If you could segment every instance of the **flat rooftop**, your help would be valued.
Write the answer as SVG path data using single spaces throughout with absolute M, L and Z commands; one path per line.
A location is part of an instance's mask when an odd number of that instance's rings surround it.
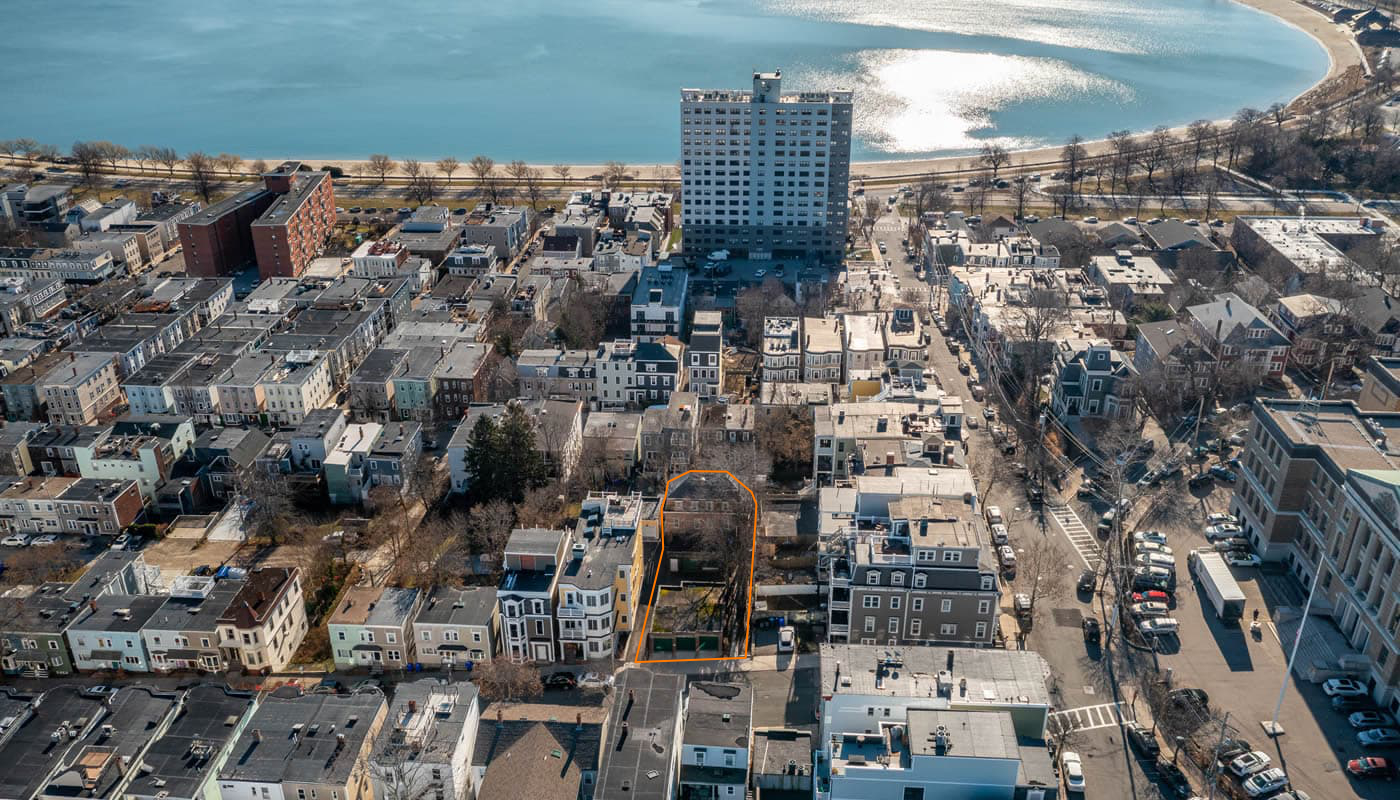
M 1317 404 L 1312 410 L 1300 401 L 1258 399 L 1255 405 L 1255 414 L 1264 416 L 1294 444 L 1318 448 L 1342 470 L 1400 470 L 1400 414 L 1381 414 L 1360 412 L 1351 401 L 1336 401 Z M 1378 437 L 1377 432 L 1384 434 L 1385 438 Z
M 957 703 L 999 705 L 1010 703 L 1050 706 L 1051 702 L 1046 685 L 1050 667 L 1037 652 L 1026 650 L 1001 650 L 935 646 L 885 647 L 862 645 L 823 644 L 820 651 L 822 692 L 832 694 L 877 695 L 908 697 L 926 697 L 937 694 L 936 683 L 939 672 L 950 673 L 953 687 L 952 700 Z

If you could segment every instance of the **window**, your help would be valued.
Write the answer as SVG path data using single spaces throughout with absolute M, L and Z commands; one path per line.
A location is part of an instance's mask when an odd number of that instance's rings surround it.
M 990 600 L 980 600 L 978 604 L 978 614 L 985 614 L 989 613 L 990 609 Z
M 900 608 L 900 604 L 901 598 L 897 595 L 890 597 L 890 610 L 897 610 Z
M 864 616 L 864 632 L 875 632 L 875 616 Z
M 942 561 L 949 563 L 957 563 L 961 561 L 962 552 L 958 551 L 949 550 L 942 553 Z
M 862 608 L 880 608 L 880 596 L 876 595 L 864 595 L 862 598 Z
M 897 634 L 899 630 L 899 618 L 891 617 L 888 621 L 888 632 Z
M 977 639 L 986 639 L 987 623 L 983 622 L 977 622 L 975 630 L 975 635 Z
M 917 589 L 921 589 L 925 588 L 927 581 L 925 574 L 919 573 L 914 576 L 914 587 Z
M 924 800 L 924 787 L 904 787 L 903 792 L 903 800 Z
M 942 624 L 940 627 L 940 634 L 944 636 L 953 636 L 957 634 L 957 624 Z
M 899 586 L 904 585 L 905 574 L 898 572 L 891 574 L 891 579 L 892 585 Z
M 916 597 L 912 599 L 912 610 L 916 612 L 921 612 L 924 606 L 924 602 L 923 598 Z
M 952 610 L 952 599 L 941 599 L 940 609 L 942 613 L 950 613 Z
M 879 585 L 880 581 L 879 571 L 873 570 L 867 573 L 867 585 Z

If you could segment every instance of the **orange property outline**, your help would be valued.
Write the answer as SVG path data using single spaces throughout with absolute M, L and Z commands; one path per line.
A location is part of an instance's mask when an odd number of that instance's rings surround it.
M 649 633 L 649 623 L 659 580 L 665 544 L 664 521 L 664 507 L 673 482 L 691 473 L 710 474 L 725 474 L 736 484 L 749 493 L 754 506 L 748 598 L 748 610 L 746 616 L 746 628 L 745 651 L 739 658 L 750 658 L 753 604 L 753 576 L 756 557 L 756 533 L 758 514 L 757 502 L 753 490 L 727 470 L 709 470 L 693 469 L 684 472 L 668 480 L 661 501 L 659 514 L 661 549 L 657 563 L 657 573 L 654 579 L 640 636 L 637 643 L 635 663 L 662 663 L 708 661 L 725 661 L 735 657 L 726 656 L 701 658 L 666 659 L 640 659 L 641 650 Z

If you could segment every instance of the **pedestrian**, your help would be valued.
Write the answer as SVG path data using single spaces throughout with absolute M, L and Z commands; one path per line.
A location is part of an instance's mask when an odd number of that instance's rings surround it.
M 1259 611 L 1256 607 L 1253 611 L 1253 620 L 1257 621 L 1259 615 Z

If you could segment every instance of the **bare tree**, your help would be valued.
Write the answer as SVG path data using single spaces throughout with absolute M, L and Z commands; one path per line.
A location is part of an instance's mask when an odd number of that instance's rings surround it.
M 797 308 L 795 303 L 786 293 L 781 282 L 769 277 L 762 285 L 741 290 L 735 299 L 735 309 L 740 322 L 744 328 L 747 342 L 754 348 L 762 342 L 764 319 L 769 316 L 791 316 L 796 314 Z
M 90 142 L 78 141 L 73 144 L 69 153 L 76 163 L 85 183 L 91 186 L 100 170 L 102 161 L 99 142 Z
M 505 170 L 507 174 L 512 180 L 517 189 L 523 187 L 525 183 L 529 169 L 528 164 L 522 160 L 517 159 L 512 161 L 507 164 Z
M 1019 220 L 1024 217 L 1027 204 L 1032 194 L 1032 183 L 1024 174 L 1013 178 L 1011 185 L 1011 195 L 1014 206 L 1014 217 Z
M 243 160 L 239 155 L 228 153 L 221 153 L 215 159 L 217 166 L 226 172 L 231 177 L 235 176 L 236 172 L 242 167 Z
M 369 171 L 378 177 L 378 183 L 382 185 L 385 181 L 388 175 L 395 171 L 397 167 L 396 162 L 387 155 L 383 154 L 372 154 L 369 158 L 367 165 Z
M 1209 142 L 1218 135 L 1217 127 L 1209 120 L 1202 119 L 1192 122 L 1187 128 L 1187 139 L 1191 144 L 1192 166 L 1193 170 L 1199 167 L 1200 162 L 1207 151 Z
M 206 203 L 210 202 L 216 171 L 216 166 L 213 158 L 202 152 L 196 151 L 187 155 L 185 160 L 191 173 L 191 178 L 198 192 L 203 198 Z
M 496 164 L 494 160 L 484 155 L 477 155 L 470 160 L 467 167 L 475 177 L 479 188 L 482 194 L 491 198 L 494 203 L 497 193 L 495 177 L 496 171 Z
M 146 170 L 146 164 L 155 161 L 153 151 L 155 149 L 148 145 L 144 145 L 133 150 L 131 156 L 137 163 L 139 171 L 144 174 Z
M 1165 126 L 1158 126 L 1149 136 L 1146 146 L 1140 149 L 1137 155 L 1137 161 L 1146 174 L 1146 178 L 1149 189 L 1156 190 L 1155 173 L 1166 164 L 1171 149 L 1175 143 L 1175 139 Z
M 627 165 L 619 161 L 613 160 L 605 163 L 604 168 L 603 178 L 605 186 L 614 190 L 620 187 L 627 178 Z
M 566 164 L 557 164 L 552 167 L 552 171 L 561 183 L 565 185 L 569 183 L 572 170 L 572 167 Z
M 459 160 L 454 157 L 449 156 L 438 160 L 436 163 L 437 170 L 445 176 L 446 182 L 450 185 L 453 175 L 460 170 L 462 165 Z
M 515 511 L 509 502 L 497 499 L 474 508 L 468 521 L 467 534 L 471 545 L 474 551 L 495 557 L 498 566 L 515 522 Z
M 532 209 L 538 210 L 543 198 L 544 189 L 540 170 L 535 167 L 527 167 L 523 173 L 524 191 Z M 531 219 L 539 219 L 536 215 Z
M 680 168 L 677 163 L 657 165 L 655 170 L 657 177 L 657 182 L 659 190 L 664 193 L 672 193 L 679 184 L 680 176 Z
M 1078 189 L 1079 181 L 1083 177 L 1084 163 L 1088 156 L 1087 151 L 1083 144 L 1083 138 L 1077 134 L 1073 134 L 1067 141 L 1060 152 L 1060 158 L 1065 167 L 1065 179 L 1067 190 L 1061 197 L 1061 213 L 1066 215 L 1071 207 L 1078 204 Z
M 297 528 L 293 527 L 297 515 L 290 483 L 281 475 L 274 475 L 255 464 L 243 469 L 238 478 L 238 493 L 237 506 L 243 515 L 244 526 L 251 535 L 267 538 L 273 545 L 285 541 Z
M 514 663 L 504 656 L 475 664 L 472 674 L 472 680 L 478 687 L 482 695 L 490 701 L 524 701 L 536 697 L 542 693 L 542 686 L 538 669 L 530 665 Z
M 162 165 L 167 169 L 169 176 L 173 177 L 175 169 L 181 162 L 181 159 L 177 152 L 174 148 L 154 146 L 150 148 L 152 160 Z
M 1073 568 L 1068 555 L 1059 538 L 1054 536 L 1043 536 L 1032 540 L 1018 559 L 1016 581 L 1017 587 L 1023 587 L 1031 602 L 1032 621 L 1038 621 L 1042 604 L 1050 605 L 1066 596 L 1068 587 L 1067 577 L 1073 574 Z
M 101 153 L 104 160 L 110 167 L 114 173 L 119 167 L 121 162 L 129 158 L 132 154 L 130 149 L 123 145 L 110 142 L 102 142 Z
M 1000 169 L 1008 164 L 1010 160 L 1010 156 L 1008 152 L 1003 146 L 996 144 L 983 145 L 980 153 L 979 160 L 983 167 L 991 171 L 992 182 L 996 181 Z

